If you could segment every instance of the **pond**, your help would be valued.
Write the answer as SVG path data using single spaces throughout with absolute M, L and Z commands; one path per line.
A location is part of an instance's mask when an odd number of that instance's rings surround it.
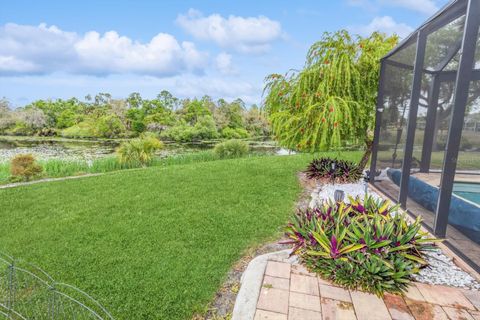
M 90 160 L 107 156 L 112 155 L 121 142 L 121 140 L 86 140 L 72 139 L 50 138 L 24 137 L 4 137 L 0 136 L 0 162 L 6 162 L 16 155 L 28 153 L 32 154 L 39 160 L 55 159 L 74 160 Z M 182 143 L 166 142 L 165 147 L 160 154 L 162 156 L 212 149 L 218 141 L 204 141 L 192 143 Z M 253 139 L 248 142 L 252 152 L 264 154 L 284 154 L 289 152 L 280 148 L 272 140 L 258 139 Z

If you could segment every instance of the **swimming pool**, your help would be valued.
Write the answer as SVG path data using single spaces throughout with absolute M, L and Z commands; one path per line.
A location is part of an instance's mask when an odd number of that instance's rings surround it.
M 454 185 L 454 195 L 451 200 L 448 218 L 448 222 L 475 242 L 480 244 L 480 183 L 456 182 Z M 435 212 L 437 208 L 439 193 L 438 187 L 429 184 L 411 175 L 408 184 L 408 197 L 422 206 L 431 212 Z M 401 175 L 401 171 L 397 169 L 390 169 L 386 171 L 388 176 L 396 185 L 400 185 Z
M 455 182 L 453 188 L 453 193 L 463 198 L 472 202 L 480 205 L 480 183 L 459 182 Z

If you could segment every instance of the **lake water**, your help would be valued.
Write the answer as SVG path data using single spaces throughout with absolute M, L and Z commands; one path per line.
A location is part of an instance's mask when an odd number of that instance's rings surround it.
M 37 159 L 42 160 L 50 159 L 81 160 L 89 160 L 112 155 L 121 142 L 113 140 L 105 141 L 74 140 L 62 139 L 44 139 L 19 137 L 18 139 L 13 137 L 0 137 L 0 162 L 6 162 L 16 155 L 28 153 L 33 154 Z M 206 141 L 208 142 L 188 143 L 165 143 L 165 147 L 160 153 L 161 157 L 173 154 L 185 153 L 203 150 L 212 149 L 218 141 Z M 283 154 L 288 152 L 278 147 L 273 141 L 260 139 L 248 141 L 252 152 L 271 154 Z

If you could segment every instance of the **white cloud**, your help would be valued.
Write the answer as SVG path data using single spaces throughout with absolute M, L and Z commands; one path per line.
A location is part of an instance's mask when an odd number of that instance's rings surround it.
M 72 32 L 61 31 L 58 27 L 41 24 L 39 26 L 21 25 L 10 23 L 0 27 L 0 74 L 41 74 L 55 72 L 66 72 L 88 74 L 134 73 L 161 76 L 173 75 L 183 72 L 197 72 L 203 70 L 207 63 L 207 54 L 197 50 L 194 44 L 190 42 L 179 43 L 173 36 L 165 33 L 159 33 L 147 43 L 142 43 L 120 35 L 114 31 L 109 31 L 102 35 L 94 31 L 82 35 Z
M 231 48 L 237 51 L 245 53 L 259 53 L 268 51 L 272 42 L 282 37 L 282 29 L 280 23 L 264 16 L 252 17 L 242 17 L 230 15 L 227 19 L 218 14 L 214 14 L 207 16 L 196 10 L 190 9 L 186 15 L 179 15 L 176 21 L 178 25 L 195 38 L 200 40 L 211 41 L 224 48 Z
M 368 25 L 352 27 L 351 29 L 360 34 L 366 36 L 370 35 L 373 31 L 379 31 L 385 33 L 389 35 L 396 34 L 403 38 L 410 34 L 414 29 L 408 25 L 403 23 L 397 23 L 392 17 L 388 16 L 383 16 L 381 17 L 375 17 Z
M 221 52 L 221 53 L 217 55 L 216 60 L 215 58 L 216 67 L 220 72 L 222 74 L 226 75 L 235 73 L 235 71 L 232 62 L 232 57 L 231 55 L 224 52 Z
M 75 53 L 73 47 L 77 34 L 63 31 L 54 26 L 49 27 L 43 23 L 38 26 L 20 25 L 10 23 L 0 27 L 0 59 L 3 63 L 0 64 L 0 72 L 5 73 L 40 73 L 57 68 L 59 66 L 75 59 Z
M 39 68 L 35 64 L 29 61 L 22 60 L 13 56 L 9 55 L 11 56 L 0 56 L 0 73 L 8 73 L 12 72 L 25 73 L 29 73 L 34 72 Z

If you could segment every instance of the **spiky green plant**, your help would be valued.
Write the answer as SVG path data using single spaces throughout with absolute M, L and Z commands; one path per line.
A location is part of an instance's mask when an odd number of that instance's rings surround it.
M 428 238 L 428 234 L 421 231 L 421 219 L 417 218 L 414 222 L 409 223 L 404 213 L 398 213 L 398 206 L 391 206 L 388 201 L 375 199 L 367 195 L 364 200 L 350 199 L 350 204 L 327 202 L 322 206 L 314 209 L 301 210 L 293 217 L 292 222 L 286 227 L 286 234 L 294 246 L 291 254 L 297 254 L 310 270 L 317 272 L 322 277 L 350 289 L 360 289 L 382 296 L 385 292 L 396 293 L 402 293 L 406 290 L 414 274 L 427 265 L 422 253 L 433 248 L 432 243 L 438 240 Z
M 310 179 L 318 180 L 327 183 L 353 183 L 359 181 L 362 176 L 362 171 L 356 163 L 344 160 L 324 157 L 316 159 L 310 162 L 305 172 L 306 176 Z
M 159 150 L 163 148 L 163 143 L 159 140 L 158 140 L 154 134 L 143 134 L 141 137 L 124 142 L 120 146 L 116 151 L 118 159 L 120 164 L 126 164 L 132 166 L 145 166 L 151 162 L 153 158 L 155 151 Z
M 214 154 L 221 158 L 233 158 L 245 156 L 249 153 L 249 146 L 247 142 L 240 140 L 235 139 L 231 139 L 217 144 L 213 150 Z
M 359 145 L 369 140 L 368 133 L 374 126 L 374 114 L 378 85 L 380 58 L 388 52 L 397 42 L 397 36 L 388 37 L 375 31 L 370 37 L 351 36 L 345 29 L 334 33 L 325 33 L 322 38 L 310 48 L 304 69 L 300 71 L 290 72 L 285 75 L 272 74 L 267 77 L 264 92 L 264 107 L 269 117 L 275 137 L 282 146 L 292 149 L 312 152 L 342 147 L 349 144 Z

